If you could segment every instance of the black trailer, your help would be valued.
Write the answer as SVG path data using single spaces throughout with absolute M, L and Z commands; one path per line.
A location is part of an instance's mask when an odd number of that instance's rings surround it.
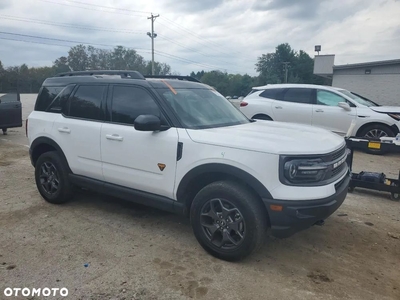
M 349 191 L 352 192 L 356 187 L 360 187 L 373 190 L 384 191 L 391 193 L 391 200 L 400 201 L 400 170 L 398 179 L 387 178 L 383 173 L 369 172 L 363 172 L 358 173 L 352 173 L 349 185 Z M 348 162 L 351 171 L 352 170 L 352 166 L 354 150 L 360 150 L 369 153 L 377 153 L 373 151 L 376 151 L 380 153 L 400 153 L 400 145 L 362 138 L 352 137 L 348 137 L 346 140 L 347 147 L 350 151 Z

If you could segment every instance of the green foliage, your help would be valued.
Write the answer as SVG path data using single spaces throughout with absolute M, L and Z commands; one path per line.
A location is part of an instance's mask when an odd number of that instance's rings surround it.
M 70 48 L 68 52 L 68 56 L 61 56 L 54 61 L 52 67 L 29 68 L 26 64 L 19 66 L 9 67 L 4 69 L 0 60 L 0 93 L 11 92 L 18 90 L 21 93 L 37 93 L 45 79 L 59 73 L 72 71 L 93 70 L 135 70 L 140 72 L 145 75 L 151 75 L 151 61 L 147 61 L 134 50 L 119 46 L 116 47 L 112 50 L 99 49 L 91 46 L 78 45 Z M 171 67 L 165 63 L 155 62 L 155 75 L 164 75 L 171 74 Z
M 30 68 L 26 65 L 4 68 L 0 60 L 0 93 L 18 89 L 21 93 L 33 93 L 38 91 L 42 83 L 46 78 L 62 72 L 86 70 L 136 70 L 145 75 L 150 75 L 152 67 L 151 61 L 147 61 L 133 49 L 129 49 L 122 46 L 118 46 L 111 50 L 101 49 L 91 46 L 77 45 L 70 48 L 67 56 L 61 56 L 55 60 L 52 67 Z M 287 43 L 277 45 L 274 53 L 263 54 L 257 59 L 256 68 L 260 75 L 253 77 L 246 75 L 234 74 L 218 71 L 210 71 L 190 72 L 191 76 L 213 87 L 225 96 L 246 96 L 254 86 L 285 82 L 286 76 L 283 62 L 289 63 L 287 77 L 289 83 L 331 84 L 330 80 L 324 79 L 313 74 L 313 60 L 304 50 L 296 51 Z M 155 62 L 155 75 L 180 74 L 171 71 L 171 67 L 165 63 Z
M 305 51 L 301 50 L 298 52 L 294 51 L 288 43 L 284 43 L 277 46 L 274 53 L 261 54 L 263 55 L 257 59 L 256 69 L 259 73 L 260 81 L 259 83 L 263 85 L 265 84 L 282 83 L 286 82 L 285 65 L 284 63 L 288 63 L 288 83 L 322 84 L 330 84 L 329 80 L 326 80 L 313 74 L 314 61 Z

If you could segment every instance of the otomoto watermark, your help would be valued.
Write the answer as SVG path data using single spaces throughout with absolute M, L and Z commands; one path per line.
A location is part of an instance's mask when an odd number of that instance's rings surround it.
M 13 288 L 7 287 L 4 291 L 4 296 L 9 297 L 21 296 L 28 297 L 36 296 L 41 297 L 51 297 L 58 296 L 67 297 L 68 295 L 68 289 L 66 288 L 29 288 L 26 287 L 22 288 Z

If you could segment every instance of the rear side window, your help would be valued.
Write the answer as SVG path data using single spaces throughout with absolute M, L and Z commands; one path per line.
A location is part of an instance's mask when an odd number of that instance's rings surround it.
M 141 88 L 132 86 L 113 86 L 112 111 L 112 122 L 118 123 L 129 124 L 134 124 L 135 119 L 140 115 L 154 115 L 160 117 L 160 111 L 158 106 L 151 95 L 145 90 Z
M 102 120 L 101 106 L 104 95 L 107 86 L 91 85 L 83 85 L 78 87 L 78 88 L 74 95 L 70 98 L 69 107 L 69 116 L 79 118 L 91 120 Z
M 64 89 L 64 86 L 51 87 L 47 87 L 43 86 L 40 91 L 35 105 L 35 111 L 46 111 L 49 106 L 57 95 Z
M 290 88 L 285 91 L 282 96 L 281 100 L 289 102 L 301 103 L 306 104 L 312 104 L 313 102 L 314 89 L 302 88 Z
M 266 89 L 258 96 L 271 99 L 277 99 L 280 97 L 278 97 L 282 92 L 284 90 L 280 89 Z
M 66 87 L 54 98 L 54 99 L 46 111 L 50 112 L 59 113 L 63 110 L 66 111 L 66 105 L 69 97 L 73 90 L 75 86 L 76 85 L 70 85 Z

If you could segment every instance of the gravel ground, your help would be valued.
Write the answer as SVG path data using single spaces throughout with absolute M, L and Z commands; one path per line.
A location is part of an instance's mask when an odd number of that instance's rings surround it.
M 6 287 L 19 288 L 68 288 L 69 292 L 67 299 L 308 299 L 400 299 L 400 202 L 389 201 L 389 194 L 356 189 L 355 193 L 349 195 L 337 212 L 327 220 L 324 226 L 315 226 L 283 241 L 271 237 L 260 252 L 239 263 L 229 263 L 218 260 L 205 253 L 194 238 L 188 220 L 182 217 L 88 192 L 81 192 L 69 203 L 57 206 L 46 203 L 37 192 L 33 176 L 33 168 L 30 164 L 24 128 L 9 129 L 9 136 L 0 136 L 0 299 L 41 299 L 22 297 L 5 297 L 3 292 Z M 374 156 L 356 152 L 354 166 L 355 171 L 366 170 L 384 172 L 389 177 L 397 177 L 400 166 L 400 157 L 395 155 Z M 33 107 L 35 96 L 23 94 L 24 119 Z

